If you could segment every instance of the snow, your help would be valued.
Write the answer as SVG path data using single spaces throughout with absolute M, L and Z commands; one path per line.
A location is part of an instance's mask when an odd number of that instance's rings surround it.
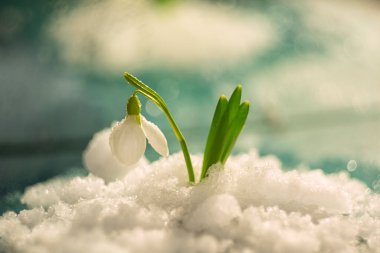
M 213 166 L 207 179 L 196 185 L 188 185 L 186 169 L 182 154 L 178 153 L 149 164 L 145 161 L 125 171 L 125 177 L 119 176 L 112 180 L 102 173 L 115 170 L 112 157 L 101 154 L 101 147 L 108 153 L 108 143 L 98 146 L 98 155 L 88 156 L 88 151 L 107 130 L 96 135 L 85 153 L 86 165 L 97 164 L 97 170 L 103 178 L 93 175 L 69 178 L 60 177 L 29 187 L 20 200 L 29 207 L 19 213 L 7 212 L 0 217 L 0 252 L 108 252 L 112 253 L 125 252 L 253 252 L 380 252 L 380 196 L 369 189 L 361 182 L 350 178 L 345 170 L 337 174 L 326 175 L 320 170 L 309 170 L 305 168 L 296 168 L 291 171 L 282 171 L 280 162 L 275 156 L 259 157 L 255 151 L 230 158 L 224 168 L 220 165 Z M 193 154 L 192 159 L 198 176 L 203 156 Z

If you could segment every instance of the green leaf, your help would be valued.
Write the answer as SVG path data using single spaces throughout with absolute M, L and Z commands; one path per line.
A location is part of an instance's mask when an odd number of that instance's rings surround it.
M 232 150 L 235 143 L 245 123 L 248 114 L 249 102 L 244 102 L 241 106 L 240 103 L 242 92 L 242 85 L 237 85 L 228 102 L 224 96 L 223 105 L 221 105 L 221 99 L 219 100 L 209 132 L 209 135 L 207 140 L 202 168 L 201 180 L 206 177 L 208 169 L 210 166 L 219 162 L 223 164 L 225 163 Z M 221 106 L 223 106 L 223 110 L 221 110 Z
M 228 102 L 227 106 L 221 118 L 219 124 L 215 127 L 217 127 L 215 135 L 216 135 L 211 144 L 210 152 L 206 159 L 208 160 L 208 164 L 206 167 L 206 173 L 210 166 L 219 162 L 220 162 L 220 159 L 222 148 L 224 144 L 224 137 L 227 133 L 228 129 L 228 123 L 229 115 L 232 111 L 233 110 L 229 109 L 231 104 Z
M 229 130 L 225 138 L 220 158 L 220 161 L 223 165 L 226 162 L 234 146 L 239 135 L 245 124 L 248 115 L 249 109 L 249 102 L 245 100 L 240 106 L 236 115 L 233 120 L 231 125 L 229 126 Z
M 211 155 L 210 162 L 212 162 L 210 165 L 214 164 L 218 162 L 221 162 L 221 157 L 224 145 L 226 139 L 225 138 L 228 134 L 229 129 L 230 125 L 238 110 L 240 102 L 242 90 L 242 88 L 239 84 L 235 89 L 231 96 L 226 109 L 223 116 L 222 117 L 219 126 L 218 125 L 217 137 L 215 140 L 213 151 Z
M 232 123 L 231 122 L 234 118 L 238 110 L 240 104 L 242 92 L 242 87 L 241 85 L 237 85 L 231 96 L 228 104 L 228 108 L 226 113 L 228 114 L 227 121 L 226 123 L 228 124 Z
M 208 136 L 204 153 L 204 156 L 202 168 L 201 179 L 205 177 L 207 172 L 207 169 L 213 164 L 211 160 L 210 159 L 210 154 L 211 155 L 215 145 L 215 140 L 217 136 L 218 131 L 220 127 L 220 123 L 221 121 L 228 104 L 228 100 L 225 96 L 221 96 L 217 104 L 213 118 L 210 128 Z

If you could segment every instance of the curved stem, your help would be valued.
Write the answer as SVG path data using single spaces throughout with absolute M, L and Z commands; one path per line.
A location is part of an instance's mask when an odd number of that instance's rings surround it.
M 183 153 L 184 158 L 186 163 L 189 180 L 190 183 L 194 183 L 195 181 L 194 171 L 193 168 L 192 163 L 189 152 L 187 146 L 186 140 L 185 139 L 175 122 L 167 107 L 166 106 L 166 110 L 164 110 L 164 112 L 166 115 L 170 124 L 172 127 L 177 139 L 180 143 Z
M 186 164 L 188 174 L 189 182 L 194 184 L 195 178 L 192 163 L 185 139 L 173 118 L 166 104 L 163 99 L 159 96 L 157 92 L 156 92 L 129 73 L 125 72 L 124 75 L 125 79 L 132 85 L 137 88 L 138 92 L 139 92 L 155 103 L 165 114 L 170 124 L 177 139 L 180 143 Z

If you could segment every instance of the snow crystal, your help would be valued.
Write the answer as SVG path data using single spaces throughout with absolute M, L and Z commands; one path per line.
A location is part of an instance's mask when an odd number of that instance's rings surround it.
M 296 169 L 292 171 L 282 171 L 280 161 L 274 156 L 260 157 L 254 152 L 230 158 L 224 167 L 217 165 L 212 166 L 208 177 L 196 185 L 189 185 L 183 156 L 179 153 L 149 164 L 143 163 L 127 170 L 125 177 L 107 181 L 92 174 L 82 177 L 58 178 L 32 186 L 26 190 L 21 200 L 29 207 L 19 213 L 7 212 L 0 217 L 0 252 L 153 252 L 269 252 L 380 252 L 380 196 L 369 189 L 362 183 L 349 177 L 348 172 L 326 175 L 320 170 Z M 95 173 L 90 164 L 97 164 L 99 171 L 117 169 L 119 165 L 109 160 L 102 160 L 109 155 L 101 155 L 101 149 L 108 153 L 108 143 L 97 147 L 99 155 L 87 155 L 86 162 L 88 168 Z M 194 154 L 193 159 L 196 175 L 200 173 L 202 157 Z

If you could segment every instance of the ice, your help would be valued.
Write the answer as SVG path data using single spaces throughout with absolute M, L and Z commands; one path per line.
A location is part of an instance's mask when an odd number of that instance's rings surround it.
M 299 168 L 289 171 L 282 170 L 280 161 L 274 156 L 259 157 L 255 151 L 230 158 L 225 166 L 213 165 L 206 180 L 191 186 L 187 181 L 186 167 L 181 152 L 149 164 L 145 161 L 117 175 L 121 166 L 112 159 L 106 139 L 107 129 L 96 135 L 85 152 L 85 164 L 91 173 L 87 176 L 67 178 L 60 177 L 29 187 L 20 199 L 28 208 L 18 213 L 6 212 L 0 218 L 0 252 L 109 252 L 113 253 L 124 252 L 253 252 L 380 252 L 380 195 L 368 189 L 362 182 L 350 178 L 347 171 L 326 175 L 322 171 Z M 199 154 L 191 156 L 198 176 L 203 158 Z M 95 144 L 97 151 L 91 150 Z M 116 177 L 108 177 L 107 172 Z

